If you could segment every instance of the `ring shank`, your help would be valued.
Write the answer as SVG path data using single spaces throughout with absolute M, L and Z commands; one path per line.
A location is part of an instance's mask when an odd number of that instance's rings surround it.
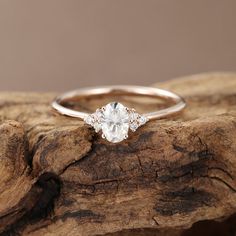
M 91 87 L 79 89 L 65 93 L 55 98 L 55 99 L 52 103 L 52 107 L 60 113 L 69 116 L 84 119 L 91 114 L 84 112 L 82 112 L 68 108 L 60 104 L 64 101 L 71 99 L 75 97 L 81 98 L 94 96 L 97 95 L 109 95 L 116 94 L 116 95 L 120 94 L 125 95 L 123 94 L 130 95 L 141 95 L 149 97 L 160 98 L 171 101 L 175 104 L 167 108 L 152 112 L 143 114 L 146 117 L 150 120 L 155 119 L 160 119 L 179 112 L 185 108 L 186 104 L 183 98 L 176 94 L 169 91 L 157 88 L 151 87 L 138 86 L 124 85 L 117 85 L 115 86 Z

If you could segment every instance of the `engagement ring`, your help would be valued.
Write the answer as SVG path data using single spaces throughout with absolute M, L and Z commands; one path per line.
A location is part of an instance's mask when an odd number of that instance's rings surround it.
M 124 85 L 126 86 L 109 86 L 85 88 L 80 89 L 68 92 L 57 97 L 55 99 L 52 103 L 52 107 L 61 114 L 82 119 L 86 123 L 94 128 L 96 132 L 101 132 L 102 137 L 107 139 L 109 142 L 116 143 L 120 142 L 128 138 L 129 129 L 134 132 L 141 126 L 151 120 L 163 118 L 181 111 L 186 105 L 185 100 L 178 95 L 169 91 L 152 87 L 130 86 Z M 172 103 L 174 104 L 164 109 L 163 109 L 144 114 L 140 114 L 133 108 L 129 108 L 116 101 L 99 108 L 92 114 L 72 109 L 69 108 L 63 105 L 64 102 L 73 99 L 89 98 L 98 95 L 115 95 L 113 94 L 122 96 L 129 95 L 142 96 L 154 98 L 160 98 Z

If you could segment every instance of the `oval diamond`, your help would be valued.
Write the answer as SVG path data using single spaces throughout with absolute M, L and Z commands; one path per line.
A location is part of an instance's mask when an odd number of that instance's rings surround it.
M 126 138 L 128 137 L 129 125 L 129 114 L 125 106 L 124 107 L 121 103 L 115 102 L 111 102 L 113 103 L 110 103 L 104 107 L 103 108 L 102 117 L 100 123 L 101 121 L 101 127 L 104 137 L 109 141 L 115 143 L 120 142 Z

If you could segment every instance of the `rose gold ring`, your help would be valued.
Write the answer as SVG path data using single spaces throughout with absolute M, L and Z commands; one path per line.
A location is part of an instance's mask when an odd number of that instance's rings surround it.
M 116 143 L 128 138 L 129 129 L 134 132 L 142 125 L 151 120 L 164 118 L 170 115 L 172 115 L 181 111 L 185 108 L 186 104 L 183 98 L 176 94 L 166 90 L 151 87 L 120 85 L 114 86 L 92 87 L 83 88 L 65 93 L 55 98 L 51 106 L 61 114 L 82 119 L 94 128 L 96 132 L 102 131 L 102 137 L 107 139 L 110 142 Z M 142 96 L 163 99 L 174 104 L 166 108 L 148 113 L 142 114 L 137 113 L 135 109 L 126 107 L 120 103 L 116 102 L 112 102 L 98 109 L 92 114 L 71 109 L 64 106 L 62 102 L 75 98 L 80 99 L 98 95 L 117 95 L 121 96 L 128 95 Z

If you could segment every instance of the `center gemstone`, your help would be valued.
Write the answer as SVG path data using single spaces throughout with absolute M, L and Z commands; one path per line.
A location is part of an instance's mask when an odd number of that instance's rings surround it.
M 133 109 L 128 108 L 117 102 L 112 102 L 101 108 L 98 108 L 95 113 L 93 113 L 85 117 L 84 121 L 95 129 L 96 132 L 102 131 L 102 137 L 107 139 L 109 142 L 116 143 L 120 142 L 127 138 L 128 136 L 129 129 L 134 132 L 141 126 L 147 122 L 148 118 L 139 114 Z
M 116 102 L 112 102 L 112 103 L 107 104 L 104 108 L 101 114 L 101 118 L 100 123 L 103 135 L 109 141 L 115 143 L 120 142 L 128 137 L 129 125 L 129 114 L 125 106 L 124 106 L 120 103 Z

